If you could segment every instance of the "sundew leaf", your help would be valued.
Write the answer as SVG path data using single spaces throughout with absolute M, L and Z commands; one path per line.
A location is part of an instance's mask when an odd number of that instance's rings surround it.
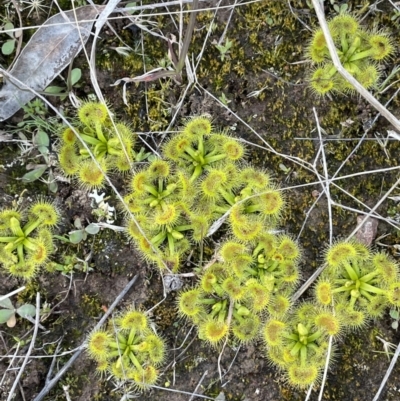
M 43 91 L 69 64 L 88 40 L 95 18 L 104 7 L 83 6 L 74 10 L 66 11 L 55 15 L 48 19 L 34 34 L 19 56 L 10 72 L 12 78 L 4 77 L 4 84 L 0 91 L 0 121 L 3 121 L 15 114 L 20 108 L 35 97 L 34 93 L 27 89 L 25 85 L 34 91 Z

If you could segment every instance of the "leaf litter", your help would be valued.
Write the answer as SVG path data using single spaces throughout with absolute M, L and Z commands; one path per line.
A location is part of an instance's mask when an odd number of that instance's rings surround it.
M 80 51 L 89 38 L 94 21 L 104 7 L 84 6 L 79 8 L 59 13 L 48 19 L 34 34 L 19 56 L 12 69 L 4 77 L 4 84 L 0 91 L 0 121 L 4 121 L 13 115 L 24 105 L 36 96 L 35 92 L 41 92 L 69 65 L 71 61 Z

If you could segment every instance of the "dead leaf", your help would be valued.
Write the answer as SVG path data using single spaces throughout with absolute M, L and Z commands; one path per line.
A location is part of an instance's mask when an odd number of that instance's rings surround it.
M 16 317 L 14 313 L 8 320 L 7 323 L 6 323 L 9 328 L 15 327 L 16 323 Z
M 24 105 L 35 97 L 35 93 L 26 88 L 27 87 L 35 91 L 42 91 L 66 68 L 88 40 L 95 18 L 104 7 L 83 6 L 79 8 L 57 14 L 47 20 L 34 34 L 19 56 L 9 74 L 4 74 L 4 84 L 0 91 L 0 121 L 4 121 L 13 115 Z

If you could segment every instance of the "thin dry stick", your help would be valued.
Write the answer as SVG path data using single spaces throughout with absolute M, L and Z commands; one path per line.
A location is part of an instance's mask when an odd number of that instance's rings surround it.
M 377 113 L 377 114 L 371 122 L 369 126 L 365 131 L 363 135 L 358 141 L 357 145 L 354 148 L 346 158 L 341 164 L 335 173 L 332 178 L 335 178 L 340 171 L 347 163 L 356 152 L 361 145 L 364 140 L 368 139 L 369 140 L 373 138 L 366 138 L 366 137 L 380 116 L 380 113 Z M 385 108 L 388 106 L 397 95 L 400 90 L 400 87 L 391 97 L 385 104 Z M 343 140 L 342 138 L 338 140 Z
M 320 180 L 328 201 L 329 228 L 329 245 L 332 245 L 333 229 L 332 206 L 333 203 L 330 194 L 330 182 L 328 172 L 327 165 L 324 148 L 324 145 L 321 132 L 321 128 L 319 122 L 317 113 L 315 108 L 313 108 L 314 115 L 316 120 L 318 133 L 320 141 L 321 151 L 321 158 L 323 163 L 323 167 L 324 171 L 325 181 Z M 321 386 L 319 397 L 319 401 L 321 401 L 323 395 L 324 387 L 326 380 L 328 369 L 330 356 L 332 348 L 332 337 L 331 335 L 327 352 L 327 357 L 323 376 L 323 380 Z M 309 394 L 311 394 L 311 386 Z
M 163 8 L 175 5 L 179 5 L 182 3 L 193 3 L 193 0 L 179 0 L 163 3 L 153 3 L 148 5 L 131 7 L 123 8 L 115 8 L 114 12 L 123 14 L 129 11 L 133 11 L 148 10 L 159 8 Z M 2 31 L 2 33 L 14 33 L 18 31 L 22 31 L 35 29 L 39 29 L 42 25 L 33 25 L 31 26 L 21 27 L 10 29 Z M 167 14 L 164 11 L 159 13 L 155 13 L 141 14 L 141 17 L 154 17 Z M 195 11 L 202 12 L 206 12 L 216 10 L 216 7 L 210 7 L 205 6 L 204 8 L 200 8 Z M 68 25 L 72 23 L 69 21 L 60 23 L 46 24 L 47 27 L 57 26 L 64 25 Z M 120 16 L 110 17 L 106 19 L 109 21 L 125 19 L 127 17 L 124 15 Z M 256 3 L 260 2 L 260 0 L 252 0 L 245 2 L 241 3 L 240 6 L 244 6 L 249 4 Z M 192 13 L 191 9 L 186 11 L 179 11 L 167 12 L 172 15 L 182 13 Z M 79 22 L 83 22 L 96 21 L 96 17 L 95 19 L 84 19 Z M 233 7 L 229 4 L 221 7 L 219 7 L 224 9 Z M 105 6 L 95 4 L 96 7 L 104 9 Z M 198 0 L 204 2 L 209 0 Z
M 0 388 L 2 388 L 2 385 L 6 377 L 7 373 L 7 371 L 11 370 L 12 367 L 19 351 L 20 345 L 22 343 L 18 342 L 16 346 L 16 349 L 14 355 L 10 355 L 9 358 L 11 358 L 11 362 L 10 360 L 8 367 L 5 371 L 0 382 Z M 7 347 L 4 341 L 3 337 L 1 337 L 4 345 L 5 349 L 7 349 Z M 1 360 L 6 357 L 5 356 L 0 359 L 1 362 Z M 7 352 L 8 354 L 8 349 Z
M 156 389 L 168 391 L 181 394 L 186 394 L 192 396 L 193 396 L 209 400 L 215 401 L 215 399 L 204 395 L 191 393 L 186 391 L 177 390 L 169 388 L 157 386 L 156 385 L 152 385 L 149 387 Z
M 318 401 L 322 401 L 323 394 L 324 388 L 326 382 L 329 365 L 331 356 L 333 341 L 333 336 L 330 336 L 329 341 L 329 345 L 327 351 L 326 360 L 324 370 L 323 377 L 320 390 Z
M 221 351 L 218 358 L 218 370 L 221 383 L 223 377 L 221 367 L 221 362 L 222 356 L 228 341 L 229 337 L 229 331 L 224 342 L 224 343 Z M 230 327 L 233 313 L 234 306 L 234 302 L 231 298 L 226 322 L 228 327 Z
M 399 187 L 400 183 L 400 177 L 392 186 L 382 197 L 372 209 L 365 216 L 365 220 L 366 219 L 372 216 L 379 207 L 389 196 L 393 191 Z M 348 239 L 354 236 L 362 226 L 365 222 L 363 221 L 349 234 Z
M 56 361 L 57 355 L 59 350 L 61 346 L 61 343 L 63 338 L 61 338 L 58 343 L 54 354 L 53 357 L 49 370 L 46 376 L 45 383 L 47 384 L 51 379 L 51 378 Z
M 202 59 L 202 56 L 205 50 L 206 45 L 209 38 L 212 33 L 212 28 L 215 23 L 215 22 L 220 5 L 222 1 L 223 0 L 219 0 L 215 8 L 215 12 L 211 21 L 209 25 L 209 27 L 200 52 L 196 57 L 196 63 L 197 64 L 193 65 L 193 71 L 197 71 L 199 65 Z
M 333 229 L 332 204 L 332 200 L 330 194 L 330 184 L 325 153 L 324 149 L 324 145 L 321 132 L 321 128 L 319 122 L 317 113 L 315 107 L 313 107 L 313 110 L 317 125 L 317 128 L 320 141 L 321 157 L 323 163 L 323 167 L 325 179 L 323 182 L 318 173 L 318 178 L 320 178 L 321 186 L 323 187 L 328 203 L 329 228 L 329 244 L 332 245 Z
M 223 32 L 219 40 L 218 41 L 218 45 L 221 45 L 222 43 L 225 39 L 226 34 L 233 15 L 238 2 L 238 0 L 234 0 L 234 5 L 233 3 L 232 8 L 227 21 Z M 211 29 L 211 26 L 210 27 Z
M 19 55 L 20 54 L 23 41 L 23 30 L 18 30 L 18 28 L 17 28 L 14 35 L 13 35 L 15 38 L 15 35 L 18 31 L 20 34 L 18 38 L 18 41 L 14 59 L 7 69 L 9 72 L 17 60 Z M 22 19 L 20 9 L 18 6 L 17 2 L 15 0 L 11 0 L 18 15 L 19 25 L 21 28 L 22 26 Z
M 339 208 L 353 212 L 359 214 L 368 215 L 368 217 L 372 217 L 375 219 L 381 220 L 393 227 L 394 229 L 399 230 L 400 228 L 399 224 L 394 224 L 396 223 L 385 217 L 384 217 L 377 213 L 373 213 L 372 215 L 369 214 L 371 209 L 370 207 L 361 201 L 344 189 L 339 186 L 335 184 L 332 185 L 344 193 L 352 199 L 353 199 L 367 210 L 368 211 L 365 211 L 348 206 L 343 203 L 338 203 L 334 201 L 332 201 L 332 205 L 336 206 Z
M 66 355 L 69 355 L 75 352 L 79 349 L 79 346 L 77 347 L 67 351 L 65 351 L 59 354 L 47 355 L 34 355 L 30 356 L 31 359 L 35 359 L 54 358 L 59 358 Z M 3 359 L 8 358 L 12 358 L 21 359 L 25 356 L 11 355 L 8 354 L 1 357 L 0 361 Z
M 196 339 L 196 337 L 193 337 L 189 343 L 183 351 L 177 356 L 175 357 L 174 355 L 174 360 L 172 364 L 173 372 L 173 384 L 175 387 L 176 379 L 176 370 L 175 368 L 177 361 L 176 360 L 182 355 L 186 352 L 186 351 Z M 183 361 L 186 358 L 182 358 L 182 359 L 177 362 L 179 362 Z M 168 367 L 163 370 L 166 371 Z M 194 327 L 193 325 L 192 328 Z
M 1 296 L 0 297 L 0 301 L 2 301 L 7 298 L 9 298 L 14 295 L 24 290 L 25 290 L 26 287 L 24 286 L 21 287 L 5 295 Z
M 291 5 L 290 0 L 288 0 L 288 5 L 291 12 L 294 17 L 309 31 L 312 32 L 312 29 L 303 21 L 300 18 L 293 9 Z
M 222 377 L 226 376 L 228 374 L 232 367 L 236 359 L 241 348 L 241 346 L 240 344 L 237 348 L 236 352 L 228 368 L 225 372 L 223 376 Z M 228 382 L 229 384 L 229 381 L 225 383 L 221 386 L 224 387 Z
M 40 312 L 40 294 L 38 291 L 36 298 L 36 308 L 35 325 L 34 330 L 30 344 L 26 355 L 21 367 L 18 372 L 17 376 L 10 391 L 7 401 L 11 401 L 14 397 L 14 393 L 17 386 L 26 366 L 28 362 L 29 358 L 30 355 L 33 349 L 38 331 L 39 326 Z
M 318 268 L 295 294 L 293 295 L 292 300 L 294 303 L 299 298 L 316 279 L 326 267 L 326 264 L 324 264 Z M 400 177 L 396 182 L 379 201 L 369 212 L 365 214 L 365 219 L 372 216 L 379 207 L 383 202 L 400 184 Z M 353 231 L 347 238 L 348 239 L 352 238 L 364 224 L 363 220 Z
M 196 395 L 195 395 L 198 389 L 208 373 L 207 369 L 202 376 L 195 389 L 192 396 L 190 397 L 189 401 L 192 401 L 195 396 L 196 398 Z
M 312 391 L 314 387 L 314 383 L 312 383 L 309 388 L 307 392 L 306 397 L 304 401 L 308 401 L 312 393 Z
M 378 401 L 381 393 L 393 369 L 397 361 L 398 357 L 400 353 L 400 342 L 397 347 L 396 351 L 392 359 L 388 369 L 376 394 L 373 400 L 374 401 Z
M 55 377 L 48 382 L 41 391 L 36 397 L 33 401 L 41 401 L 60 379 L 72 365 L 82 352 L 85 349 L 86 339 L 78 348 L 74 354 L 68 361 L 60 370 Z M 135 283 L 139 275 L 135 275 L 132 279 L 121 292 L 98 323 L 93 330 L 97 330 L 103 325 L 114 309 L 120 301 L 126 294 Z
M 298 165 L 311 172 L 315 173 L 315 170 L 312 165 L 308 162 L 298 157 L 286 155 L 277 151 L 267 142 L 263 136 L 262 136 L 256 131 L 245 121 L 237 114 L 206 89 L 196 80 L 196 87 L 212 98 L 216 102 L 223 108 L 227 110 L 240 122 L 256 136 L 265 146 L 262 146 L 245 140 L 241 140 L 241 142 L 246 143 L 250 143 L 252 146 L 269 151 L 277 156 L 281 157 L 290 161 Z
M 369 92 L 346 70 L 342 65 L 332 38 L 319 0 L 312 0 L 312 2 L 318 18 L 320 26 L 324 34 L 325 38 L 333 64 L 341 76 L 349 82 L 365 100 L 366 100 L 376 109 L 400 132 L 400 121 L 391 113 Z

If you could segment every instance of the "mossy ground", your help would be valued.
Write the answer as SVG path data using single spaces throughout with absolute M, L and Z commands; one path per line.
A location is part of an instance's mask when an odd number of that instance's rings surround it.
M 111 30 L 104 30 L 97 45 L 99 86 L 118 116 L 129 122 L 137 132 L 162 131 L 167 128 L 172 116 L 177 111 L 177 120 L 202 113 L 211 113 L 215 126 L 228 128 L 231 133 L 265 149 L 249 146 L 248 156 L 252 163 L 271 172 L 276 183 L 284 187 L 299 186 L 284 191 L 287 205 L 283 215 L 283 229 L 298 237 L 303 250 L 302 274 L 306 279 L 320 264 L 325 246 L 329 239 L 329 219 L 326 196 L 322 197 L 312 209 L 316 191 L 322 191 L 314 173 L 281 155 L 291 156 L 313 164 L 320 145 L 313 110 L 314 106 L 326 139 L 324 146 L 329 174 L 333 175 L 356 146 L 376 112 L 358 96 L 335 96 L 331 99 L 314 97 L 306 83 L 310 64 L 297 62 L 304 59 L 305 46 L 311 35 L 291 12 L 286 1 L 254 2 L 236 8 L 225 36 L 234 43 L 222 62 L 218 49 L 212 43 L 219 40 L 225 28 L 231 10 L 223 10 L 218 13 L 197 72 L 198 83 L 217 98 L 224 94 L 229 101 L 229 108 L 262 137 L 257 137 L 231 113 L 218 104 L 202 90 L 190 88 L 181 109 L 175 108 L 186 88 L 171 79 L 127 85 L 129 107 L 122 105 L 122 87 L 109 87 L 119 78 L 136 76 L 157 67 L 162 59 L 167 59 L 167 46 L 164 40 L 148 34 L 143 35 L 144 58 L 139 29 L 122 29 L 128 20 L 114 20 L 113 27 L 136 51 L 128 57 L 119 56 L 110 48 L 121 45 Z M 69 292 L 67 297 L 43 324 L 49 332 L 39 334 L 38 345 L 50 356 L 55 350 L 54 341 L 62 338 L 61 352 L 78 346 L 103 312 L 135 273 L 141 277 L 119 307 L 133 303 L 150 308 L 164 297 L 159 273 L 143 262 L 123 236 L 105 231 L 77 246 L 60 245 L 55 259 L 68 252 L 76 252 L 81 256 L 93 252 L 91 262 L 95 270 L 89 274 L 75 273 L 71 281 L 58 273 L 40 275 L 18 298 L 25 302 L 34 302 L 36 290 L 52 308 Z M 290 401 L 303 400 L 306 393 L 289 388 L 276 370 L 265 359 L 261 342 L 244 346 L 237 355 L 234 346 L 226 348 L 221 361 L 223 380 L 219 380 L 217 353 L 195 338 L 194 330 L 183 345 L 190 328 L 176 313 L 173 291 L 153 313 L 153 319 L 169 345 L 168 367 L 161 375 L 158 385 L 193 392 L 204 372 L 209 372 L 196 392 L 215 397 L 223 390 L 227 400 L 274 400 Z M 400 340 L 399 333 L 390 328 L 390 318 L 385 318 L 373 323 L 340 343 L 327 382 L 324 400 L 352 401 L 370 399 L 377 389 L 388 364 L 386 355 L 373 352 L 383 350 L 375 335 L 396 344 Z M 82 354 L 74 366 L 45 400 L 65 400 L 63 385 L 68 385 L 73 400 L 120 400 L 110 384 L 94 374 L 94 364 Z M 331 185 L 331 197 L 339 204 L 364 210 L 356 200 L 372 207 L 397 179 L 397 172 L 386 172 L 347 178 L 335 182 L 349 194 Z M 381 117 L 357 150 L 343 166 L 340 176 L 396 166 L 399 143 L 392 140 L 386 147 L 389 157 L 373 137 L 376 132 L 384 134 L 392 127 Z M 57 197 L 63 211 L 63 221 L 59 228 L 60 234 L 71 230 L 74 217 L 93 220 L 86 195 L 73 187 L 60 182 Z M 1 204 L 10 204 L 25 188 L 29 197 L 47 194 L 47 186 L 37 181 L 29 186 L 15 179 L 26 173 L 22 165 L 0 170 Z M 26 399 L 32 399 L 43 386 L 50 363 L 48 359 L 39 359 L 29 364 L 21 383 Z M 333 207 L 333 237 L 346 237 L 356 225 L 356 213 Z M 211 10 L 198 13 L 196 28 L 189 52 L 195 55 L 200 52 L 214 15 Z M 364 22 L 370 26 L 385 26 L 388 31 L 398 32 L 389 5 L 378 5 L 384 12 L 370 13 Z M 315 15 L 304 0 L 291 1 L 295 15 L 313 28 L 317 26 Z M 10 354 L 15 341 L 12 336 L 22 337 L 32 326 L 20 320 L 15 328 L 2 330 Z M 189 396 L 160 390 L 141 395 L 140 400 L 187 400 Z M 163 16 L 151 18 L 165 35 L 176 32 L 177 17 Z M 393 228 L 383 222 L 378 227 L 378 235 L 389 234 L 383 241 L 393 246 L 387 250 L 393 253 L 400 239 Z M 74 63 L 84 71 L 84 83 L 77 94 L 83 98 L 91 92 L 87 63 L 80 55 Z M 400 378 L 398 369 L 393 372 L 385 392 L 385 400 L 396 400 L 400 397 L 396 385 Z M 17 146 L 1 144 L 2 165 L 10 163 L 19 153 Z M 16 280 L 0 275 L 0 294 L 6 293 L 22 284 Z M 377 211 L 383 216 L 396 213 L 396 203 L 387 200 Z M 354 0 L 352 6 L 354 13 L 366 12 L 365 4 Z M 395 86 L 378 97 L 383 104 L 394 94 Z M 400 101 L 397 96 L 390 105 L 392 113 L 399 115 Z M 386 73 L 400 62 L 398 52 L 387 65 Z M 151 146 L 155 148 L 161 144 L 160 136 L 153 134 Z M 64 101 L 66 115 L 73 116 L 74 110 Z M 0 374 L 6 369 L 8 359 L 0 360 Z M 247 97 L 251 92 L 263 89 L 258 97 Z M 326 15 L 334 15 L 333 7 L 326 5 Z M 323 175 L 323 168 L 319 160 L 315 169 Z M 122 191 L 126 183 L 122 179 L 117 185 Z M 318 392 L 314 391 L 310 400 L 317 400 Z M 187 350 L 180 356 L 180 352 L 193 340 Z M 69 357 L 61 357 L 60 367 Z M 20 121 L 18 115 L 8 123 Z M 189 287 L 193 282 L 188 278 L 185 282 Z M 274 151 L 264 148 L 266 142 Z M 8 63 L 11 57 L 1 60 Z

